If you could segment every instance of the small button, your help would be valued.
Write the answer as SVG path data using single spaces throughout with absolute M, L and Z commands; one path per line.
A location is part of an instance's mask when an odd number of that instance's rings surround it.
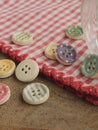
M 11 76 L 14 72 L 16 67 L 15 63 L 11 60 L 7 59 L 2 59 L 4 60 L 0 60 L 0 78 L 5 78 Z
M 0 83 L 0 105 L 1 105 L 8 101 L 11 95 L 9 87 L 5 84 L 4 83 Z
M 18 80 L 22 81 L 23 82 L 31 82 L 32 81 L 38 76 L 39 72 L 39 66 L 38 65 L 34 60 L 30 59 L 27 59 L 19 63 L 17 67 L 16 68 L 15 74 Z
M 84 60 L 81 67 L 81 71 L 84 76 L 90 78 L 98 78 L 98 56 L 94 54 L 87 56 Z
M 26 85 L 28 86 L 23 89 L 23 95 L 22 93 L 24 101 L 29 104 L 36 105 L 41 104 L 48 100 L 49 96 L 49 90 L 47 86 L 41 83 L 33 83 L 28 85 Z
M 55 44 L 51 44 L 47 45 L 44 52 L 46 57 L 50 59 L 55 59 L 53 60 L 57 59 L 55 57 L 55 51 L 57 47 L 59 44 L 57 43 L 53 43 Z
M 77 55 L 75 50 L 72 46 L 64 44 L 60 44 L 57 48 L 56 51 L 55 55 L 56 53 L 56 59 L 62 64 L 67 65 L 71 65 L 74 61 L 75 63 Z
M 82 39 L 83 37 L 83 29 L 79 26 L 71 26 L 67 29 L 66 33 L 66 37 L 67 36 L 71 39 Z
M 29 32 L 25 32 L 21 31 L 20 32 L 16 32 L 12 37 L 12 42 L 18 45 L 27 45 L 32 43 L 32 36 Z

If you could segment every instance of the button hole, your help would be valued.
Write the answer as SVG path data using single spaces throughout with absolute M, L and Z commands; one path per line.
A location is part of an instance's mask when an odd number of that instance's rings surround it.
M 24 71 L 24 68 L 22 68 L 22 71 Z
M 96 62 L 94 62 L 94 65 L 96 65 Z
M 91 69 L 91 67 L 87 67 L 89 68 L 90 71 Z
M 2 92 L 4 91 L 0 91 L 0 94 L 4 93 Z
M 34 91 L 33 89 L 32 93 L 36 92 Z
M 55 53 L 55 51 L 56 50 L 52 49 L 53 53 Z
M 25 65 L 25 67 L 28 67 L 28 65 Z
M 92 65 L 92 62 L 89 63 Z
M 27 71 L 25 71 L 25 74 L 27 74 Z
M 35 96 L 35 94 L 32 95 Z
M 95 70 L 95 67 L 93 67 L 93 70 Z
M 41 95 L 39 92 L 38 95 Z
M 29 66 L 28 70 L 32 69 L 30 68 Z

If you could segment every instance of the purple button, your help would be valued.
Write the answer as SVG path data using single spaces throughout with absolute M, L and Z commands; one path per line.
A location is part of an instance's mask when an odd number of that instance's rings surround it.
M 58 46 L 56 50 L 56 54 L 57 60 L 61 63 L 65 65 L 69 65 L 73 63 L 75 60 L 76 62 L 76 57 L 77 55 L 75 49 L 70 45 L 62 44 Z

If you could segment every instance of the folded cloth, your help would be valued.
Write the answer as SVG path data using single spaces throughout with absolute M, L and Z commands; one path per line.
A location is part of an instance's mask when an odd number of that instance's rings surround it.
M 1 52 L 2 52 L 8 55 L 15 60 L 19 62 L 27 58 L 29 58 L 33 59 L 38 63 L 40 68 L 40 72 L 45 75 L 49 78 L 51 78 L 56 82 L 62 87 L 67 89 L 90 102 L 96 105 L 98 105 L 98 80 L 96 79 L 89 79 L 85 77 L 81 74 L 80 68 L 81 64 L 85 57 L 85 56 L 89 54 L 88 49 L 85 43 L 85 41 L 81 40 L 74 40 L 70 39 L 65 36 L 65 32 L 70 25 L 81 25 L 80 13 L 81 9 L 81 0 L 66 0 L 68 1 L 62 0 L 48 0 L 50 1 L 42 0 L 30 0 L 32 1 L 25 0 L 19 1 L 21 0 L 12 0 L 8 1 L 4 1 L 0 2 L 0 48 Z M 75 62 L 70 66 L 66 66 L 59 63 L 57 61 L 51 60 L 46 57 L 45 56 L 43 52 L 46 45 L 50 44 L 53 43 L 64 43 L 72 45 L 75 48 L 77 52 L 78 58 L 77 56 L 77 61 Z M 11 42 L 11 36 L 16 32 L 23 30 L 22 31 L 30 32 L 33 36 L 32 44 L 31 44 L 27 46 L 23 46 L 15 45 L 15 44 Z

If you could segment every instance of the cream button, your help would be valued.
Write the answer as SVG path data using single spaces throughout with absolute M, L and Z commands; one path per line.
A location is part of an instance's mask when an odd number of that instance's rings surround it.
M 44 52 L 46 57 L 50 59 L 54 59 L 55 60 L 56 59 L 55 54 L 56 49 L 59 44 L 57 43 L 53 43 L 55 44 L 50 44 L 45 47 L 45 51 Z
M 8 101 L 11 95 L 9 87 L 5 84 L 4 83 L 0 83 L 0 105 L 1 105 Z
M 31 82 L 32 81 L 38 76 L 39 72 L 39 66 L 38 65 L 34 60 L 30 59 L 27 59 L 19 63 L 17 67 L 16 68 L 15 74 L 18 80 L 22 81 L 23 82 Z
M 32 36 L 29 32 L 25 32 L 21 31 L 20 32 L 16 32 L 12 37 L 12 42 L 18 45 L 27 45 L 32 43 Z
M 33 83 L 28 85 L 26 85 L 28 86 L 23 89 L 23 94 L 22 95 L 25 102 L 29 104 L 36 105 L 44 103 L 47 99 L 48 101 L 49 95 L 49 90 L 47 86 L 41 83 Z
M 4 60 L 0 60 L 0 78 L 5 78 L 11 76 L 14 72 L 16 67 L 15 63 L 11 60 L 7 59 L 2 59 Z

